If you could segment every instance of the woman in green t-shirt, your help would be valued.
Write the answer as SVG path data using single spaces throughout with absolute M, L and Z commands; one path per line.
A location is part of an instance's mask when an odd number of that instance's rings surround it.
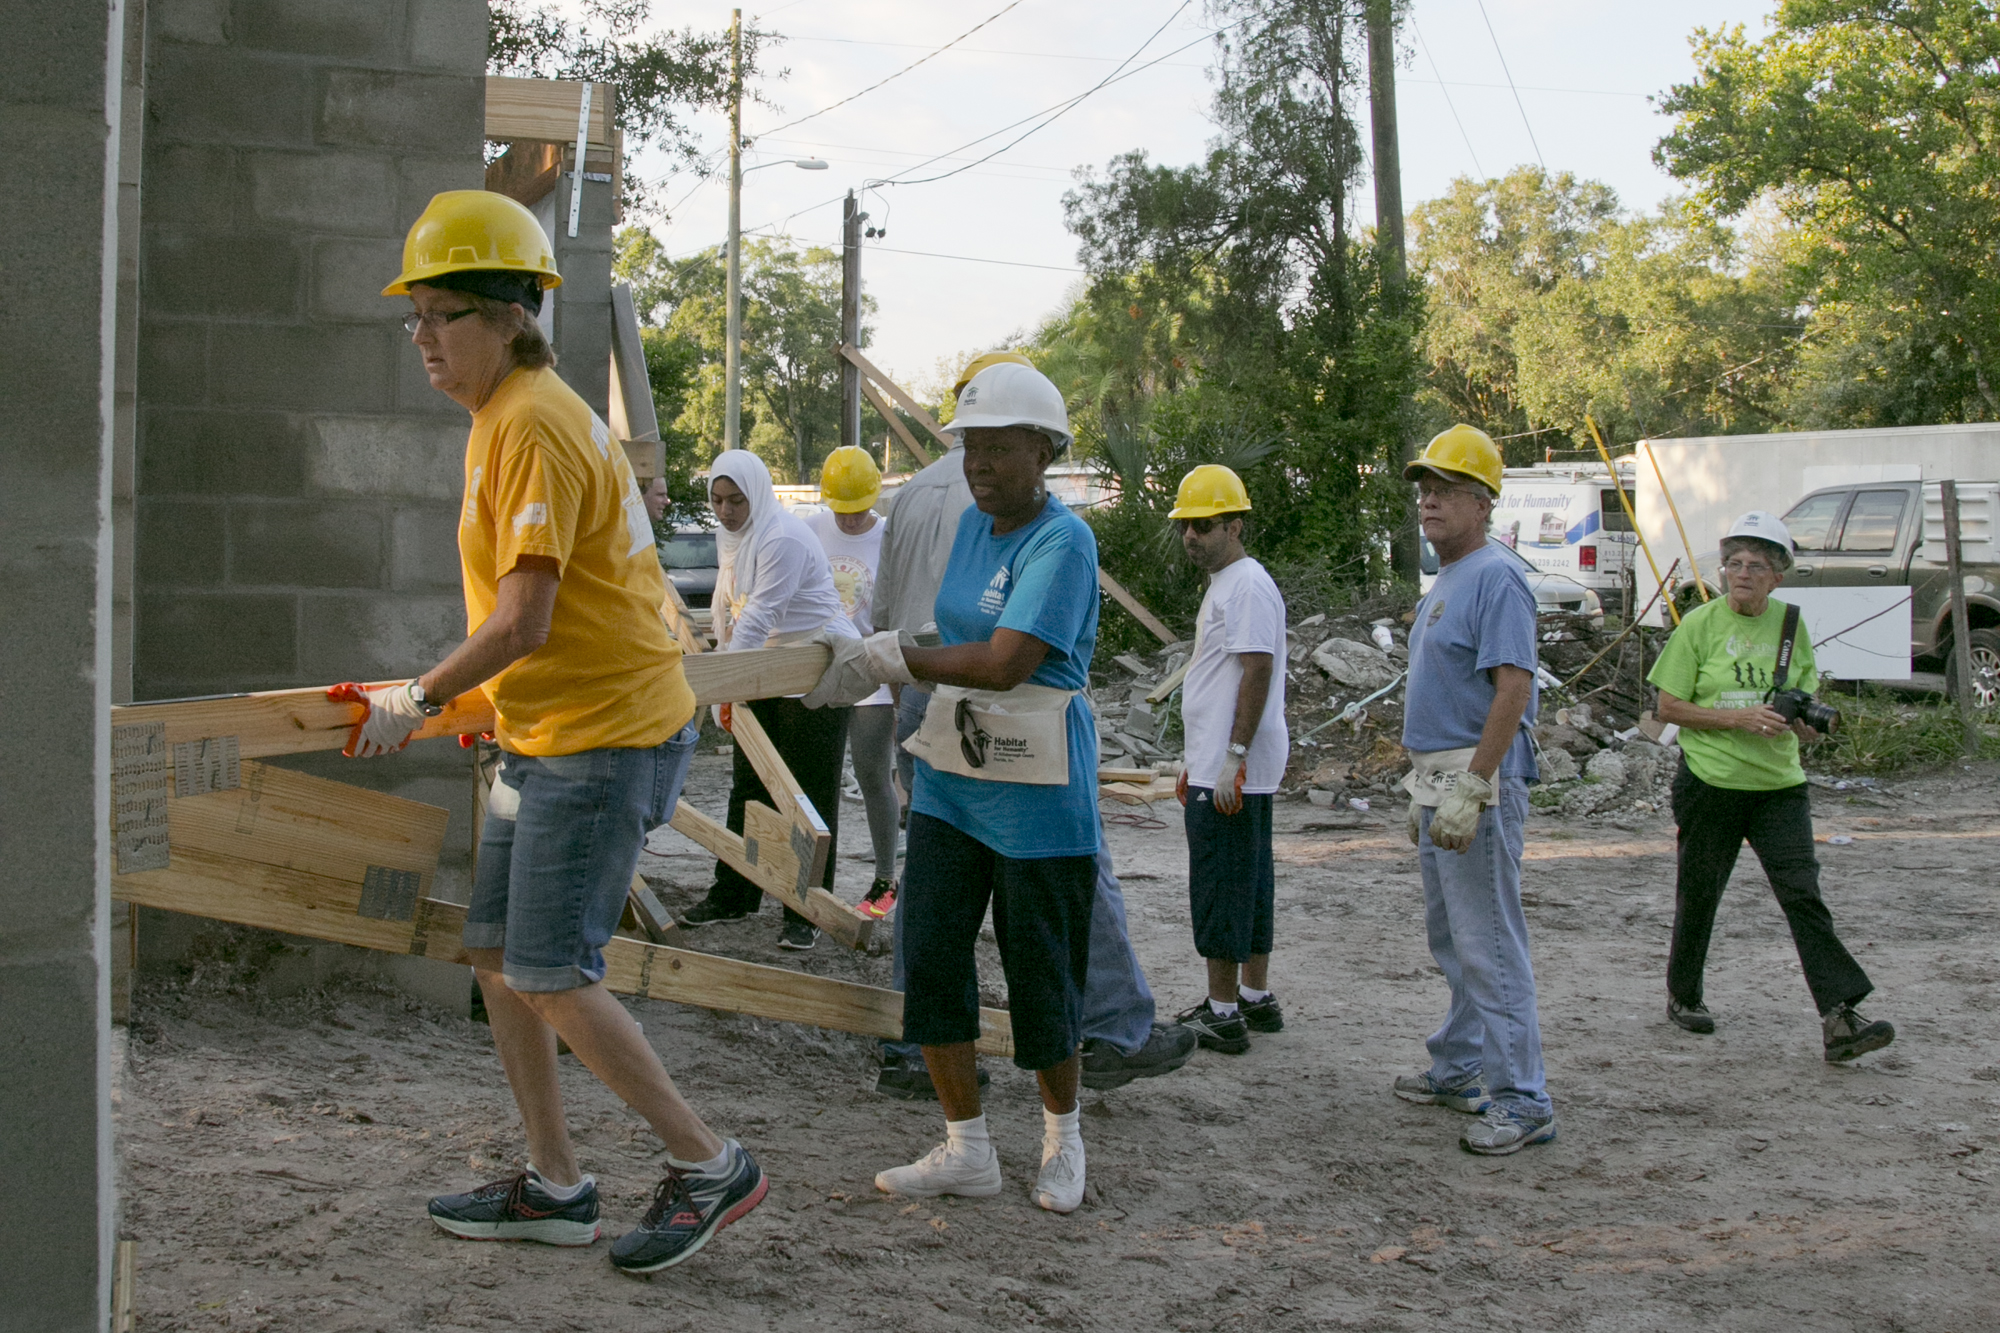
M 1786 607 L 1770 597 L 1792 566 L 1792 542 L 1781 520 L 1763 510 L 1739 518 L 1719 547 L 1727 597 L 1706 603 L 1683 618 L 1648 678 L 1659 691 L 1658 718 L 1679 726 L 1682 758 L 1671 792 L 1678 833 L 1677 901 L 1668 969 L 1668 1018 L 1691 1033 L 1712 1033 L 1715 1021 L 1703 1002 L 1703 976 L 1715 914 L 1744 841 L 1758 856 L 1789 925 L 1822 1023 L 1825 1060 L 1839 1063 L 1888 1045 L 1895 1037 L 1891 1023 L 1865 1019 L 1853 1008 L 1873 990 L 1867 975 L 1838 938 L 1820 891 L 1807 785 L 1799 759 L 1799 741 L 1819 738 L 1803 721 L 1789 722 L 1770 705 L 1775 687 L 1814 691 L 1818 682 L 1810 641 L 1800 626 L 1784 682 L 1775 680 Z

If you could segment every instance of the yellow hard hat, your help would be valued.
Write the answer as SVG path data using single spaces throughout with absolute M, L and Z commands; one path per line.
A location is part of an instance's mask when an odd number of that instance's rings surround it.
M 1227 467 L 1212 464 L 1198 466 L 1189 472 L 1180 483 L 1175 507 L 1169 514 L 1170 519 L 1192 519 L 1244 512 L 1252 508 L 1246 489 L 1237 474 Z
M 1502 483 L 1502 458 L 1496 444 L 1485 432 L 1467 424 L 1459 423 L 1440 433 L 1431 440 L 1420 457 L 1405 468 L 1404 475 L 1407 480 L 1416 481 L 1426 472 L 1442 474 L 1453 479 L 1466 479 L 1478 481 L 1494 496 L 1499 496 Z
M 1034 368 L 1032 361 L 1021 353 L 1006 351 L 984 353 L 967 364 L 953 386 L 953 397 L 960 395 L 974 377 L 990 366 L 1003 363 L 1011 363 Z
M 821 495 L 828 507 L 837 513 L 858 513 L 870 509 L 881 495 L 881 475 L 874 460 L 865 449 L 850 445 L 837 448 L 824 461 L 820 481 Z
M 404 295 L 412 285 L 454 273 L 475 270 L 493 270 L 538 275 L 542 289 L 555 288 L 563 282 L 554 265 L 552 245 L 530 210 L 506 195 L 482 190 L 460 190 L 437 193 L 405 237 L 402 274 L 382 291 L 382 296 Z

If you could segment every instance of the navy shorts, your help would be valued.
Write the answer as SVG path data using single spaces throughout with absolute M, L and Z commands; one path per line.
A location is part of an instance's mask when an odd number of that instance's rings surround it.
M 505 753 L 498 780 L 520 794 L 515 818 L 487 817 L 482 833 L 463 939 L 467 949 L 503 949 L 505 983 L 514 991 L 566 991 L 601 981 L 606 973 L 602 949 L 616 931 L 646 834 L 672 817 L 700 733 L 692 722 L 663 745 L 649 748 L 607 748 L 548 758 Z
M 1272 951 L 1275 886 L 1272 844 L 1272 794 L 1244 795 L 1239 813 L 1225 816 L 1213 809 L 1211 789 L 1190 785 L 1183 818 L 1189 852 L 1189 892 L 1192 924 L 1197 951 L 1203 958 L 1240 963 Z
M 1095 855 L 1022 859 L 1007 858 L 942 820 L 913 811 L 909 815 L 904 887 L 898 907 L 905 971 L 904 1040 L 922 1045 L 947 1045 L 975 1041 L 979 1034 L 979 992 L 974 949 L 990 904 L 1008 992 L 1016 1065 L 1033 1072 L 1058 1066 L 1077 1052 L 1082 1040 L 1082 1007 L 1097 870 Z

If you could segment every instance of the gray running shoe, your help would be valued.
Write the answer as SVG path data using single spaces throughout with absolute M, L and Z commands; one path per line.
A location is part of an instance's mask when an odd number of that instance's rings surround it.
M 1509 1155 L 1532 1145 L 1555 1140 L 1557 1131 L 1553 1115 L 1536 1116 L 1517 1109 L 1496 1104 L 1489 1107 L 1461 1136 L 1461 1147 L 1478 1155 Z
M 1397 1076 L 1393 1084 L 1393 1092 L 1401 1099 L 1419 1104 L 1436 1105 L 1467 1114 L 1480 1114 L 1493 1104 L 1482 1088 L 1479 1075 L 1469 1076 L 1460 1082 L 1448 1085 L 1439 1082 L 1427 1071 L 1414 1075 Z

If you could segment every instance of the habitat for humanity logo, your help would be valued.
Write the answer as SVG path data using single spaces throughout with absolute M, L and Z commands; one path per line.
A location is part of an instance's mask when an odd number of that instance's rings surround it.
M 1003 612 L 1007 600 L 1010 572 L 1005 566 L 996 571 L 980 598 L 979 605 L 981 612 L 997 617 Z

